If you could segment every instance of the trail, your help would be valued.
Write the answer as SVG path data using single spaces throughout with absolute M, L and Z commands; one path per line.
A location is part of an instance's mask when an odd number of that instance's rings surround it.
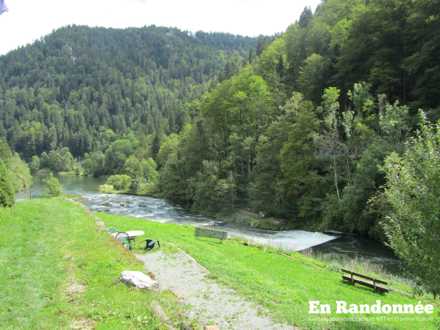
M 182 252 L 168 254 L 160 252 L 151 252 L 144 255 L 135 255 L 138 259 L 144 263 L 147 272 L 152 272 L 159 284 L 160 290 L 170 290 L 178 297 L 180 301 L 189 306 L 186 317 L 197 320 L 201 325 L 217 325 L 220 329 L 255 330 L 262 329 L 293 330 L 298 328 L 276 323 L 271 319 L 263 308 L 252 303 L 239 296 L 236 291 L 219 284 L 209 278 L 209 272 L 186 253 Z

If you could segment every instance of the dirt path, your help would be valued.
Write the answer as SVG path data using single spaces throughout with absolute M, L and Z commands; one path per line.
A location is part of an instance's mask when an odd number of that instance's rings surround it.
M 195 261 L 192 257 L 183 252 L 172 254 L 166 254 L 162 252 L 154 252 L 135 256 L 144 263 L 146 270 L 154 274 L 161 290 L 170 290 L 185 304 L 189 305 L 187 318 L 196 320 L 202 325 L 217 325 L 220 329 L 261 330 L 276 329 L 280 330 L 295 329 L 294 327 L 275 323 L 269 318 L 263 308 L 249 302 L 241 297 L 233 290 L 217 283 L 208 277 L 209 272 Z

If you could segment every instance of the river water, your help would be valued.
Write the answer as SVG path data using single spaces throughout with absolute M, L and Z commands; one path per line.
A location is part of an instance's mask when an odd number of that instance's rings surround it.
M 83 177 L 64 176 L 60 178 L 65 193 L 80 195 L 83 203 L 93 211 L 105 212 L 114 214 L 131 216 L 142 219 L 146 219 L 164 223 L 173 223 L 218 228 L 227 232 L 229 237 L 236 237 L 253 243 L 282 249 L 286 251 L 301 251 L 329 260 L 336 260 L 346 263 L 352 260 L 365 261 L 391 273 L 398 273 L 400 264 L 398 260 L 389 249 L 374 241 L 353 236 L 343 236 L 327 235 L 323 233 L 299 230 L 277 231 L 260 230 L 251 228 L 233 226 L 218 219 L 213 219 L 200 215 L 192 213 L 163 199 L 140 196 L 103 194 L 98 191 L 99 185 L 103 183 L 102 179 Z M 36 181 L 32 189 L 32 197 L 39 197 L 43 191 L 40 182 Z M 24 194 L 17 198 L 25 198 Z

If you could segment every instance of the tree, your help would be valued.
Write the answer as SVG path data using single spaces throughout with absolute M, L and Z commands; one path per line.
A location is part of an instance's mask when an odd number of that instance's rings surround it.
M 8 145 L 4 140 L 0 139 L 0 190 L 0 206 L 12 206 L 14 203 L 16 193 L 30 188 L 32 181 L 32 179 L 29 168 L 25 162 L 20 157 L 17 153 L 12 152 Z
M 135 156 L 131 155 L 126 161 L 123 169 L 123 173 L 127 175 L 131 178 L 131 183 L 130 192 L 137 194 L 147 194 L 152 192 L 156 187 L 158 180 L 159 175 L 157 171 L 157 166 L 154 160 L 151 158 L 140 160 Z
M 198 97 L 225 76 L 225 67 L 232 75 L 247 58 L 250 51 L 257 48 L 257 38 L 243 37 L 228 34 L 199 32 L 190 36 L 187 32 L 176 29 L 151 26 L 124 30 L 86 27 L 82 26 L 69 26 L 57 30 L 32 44 L 0 57 L 0 108 L 0 136 L 8 136 L 8 143 L 28 161 L 35 155 L 39 156 L 44 152 L 67 147 L 74 157 L 80 158 L 91 152 L 104 152 L 114 140 L 127 135 L 132 131 L 156 137 L 150 145 L 151 156 L 156 156 L 161 138 L 166 134 L 178 132 L 184 126 L 186 114 L 184 103 Z M 261 37 L 266 45 L 272 38 Z
M 50 172 L 45 180 L 44 179 L 46 193 L 50 196 L 52 197 L 56 197 L 62 195 L 63 191 L 63 190 L 62 186 L 59 180 Z
M 105 162 L 105 157 L 104 153 L 100 151 L 96 151 L 86 155 L 85 159 L 83 163 L 83 167 L 86 175 L 91 175 L 95 177 L 99 177 L 105 174 L 106 173 Z
M 28 165 L 20 158 L 18 154 L 14 154 L 11 158 L 7 160 L 7 164 L 10 174 L 15 193 L 16 192 L 25 191 L 30 191 L 32 183 L 32 177 Z
M 162 142 L 159 152 L 157 156 L 157 163 L 159 167 L 161 167 L 165 165 L 171 153 L 175 152 L 178 145 L 180 141 L 179 140 L 179 135 L 173 133 L 166 137 Z
M 438 33 L 439 19 L 439 7 L 437 3 L 429 0 L 418 0 L 413 3 L 412 14 L 407 18 L 408 32 L 411 36 L 412 54 L 405 59 L 403 66 L 410 79 L 414 79 L 414 87 L 411 91 L 411 97 L 410 98 L 415 106 L 429 108 L 437 108 L 440 101 L 440 94 L 438 88 L 440 84 L 440 65 L 437 59 L 440 55 L 440 37 Z M 437 112 L 435 117 L 438 118 Z
M 152 184 L 158 183 L 157 182 L 158 178 L 157 165 L 153 158 L 149 158 L 141 161 L 142 173 L 144 180 Z
M 129 192 L 132 182 L 132 180 L 130 176 L 126 175 L 112 175 L 107 179 L 106 184 L 107 185 L 112 187 L 118 192 L 125 193 Z
M 324 95 L 322 97 L 322 103 L 318 111 L 320 112 L 323 119 L 322 130 L 317 140 L 317 142 L 320 148 L 321 157 L 328 158 L 330 159 L 330 166 L 333 176 L 333 183 L 338 202 L 341 200 L 341 193 L 340 182 L 341 178 L 340 161 L 341 156 L 345 153 L 346 148 L 339 131 L 339 111 L 340 107 L 339 103 L 340 91 L 334 87 L 329 87 L 324 91 Z
M 403 259 L 413 274 L 419 278 L 424 287 L 436 296 L 440 294 L 440 279 L 438 270 L 440 269 L 440 251 L 438 247 L 440 232 L 440 124 L 429 126 L 422 114 L 421 128 L 416 137 L 412 138 L 402 156 L 394 152 L 386 159 L 384 168 L 387 181 L 384 193 L 386 200 L 390 206 L 390 211 L 383 223 L 384 230 L 395 253 Z
M 356 83 L 348 95 L 351 102 L 351 108 L 340 114 L 338 126 L 340 151 L 338 157 L 339 179 L 340 192 L 339 199 L 335 196 L 329 196 L 325 203 L 324 219 L 328 224 L 346 231 L 355 232 L 372 237 L 379 240 L 384 240 L 383 231 L 379 225 L 380 219 L 379 211 L 376 204 L 368 201 L 373 201 L 375 196 L 381 191 L 385 181 L 384 175 L 380 168 L 388 154 L 394 151 L 400 152 L 404 142 L 407 138 L 410 130 L 409 108 L 395 103 L 390 105 L 383 95 L 378 97 L 377 101 L 371 96 L 369 83 Z
M 318 219 L 320 212 L 319 201 L 325 194 L 325 185 L 321 185 L 320 178 L 317 173 L 321 162 L 315 156 L 316 152 L 315 137 L 319 129 L 319 123 L 316 113 L 316 109 L 310 101 L 306 101 L 300 93 L 294 93 L 291 99 L 281 109 L 281 115 L 268 128 L 260 139 L 257 148 L 257 162 L 250 187 L 251 205 L 257 210 L 263 212 L 267 215 L 299 220 L 306 220 L 310 222 Z
M 313 14 L 311 9 L 309 8 L 311 7 L 305 7 L 303 11 L 300 16 L 299 21 L 299 26 L 303 28 L 306 28 L 310 23 L 313 18 Z
M 1 159 L 0 161 L 0 207 L 10 207 L 14 205 L 15 201 L 15 193 L 11 180 L 9 172 L 4 163 Z
M 288 96 L 288 88 L 285 83 L 287 72 L 287 66 L 286 45 L 285 38 L 279 37 L 270 44 L 260 56 L 259 56 L 254 65 L 256 73 L 262 77 L 267 83 L 273 97 L 274 102 L 278 105 L 283 105 Z
M 127 138 L 122 138 L 124 139 L 119 139 L 113 142 L 110 146 L 105 153 L 105 169 L 106 173 L 117 173 L 121 172 L 128 157 L 133 154 L 135 149 L 137 145 L 137 141 Z
M 143 180 L 144 176 L 142 164 L 136 156 L 132 155 L 126 161 L 122 170 L 122 173 L 129 176 L 131 179 L 131 191 L 135 192 L 138 190 L 139 186 Z
M 193 177 L 200 171 L 202 161 L 207 152 L 206 144 L 208 136 L 205 136 L 203 125 L 199 122 L 186 125 L 179 135 L 179 141 L 176 147 L 170 150 L 165 164 L 160 170 L 158 187 L 162 196 L 187 207 L 191 207 L 193 200 Z
M 161 168 L 159 180 L 158 184 L 159 190 L 162 196 L 168 199 L 186 206 L 191 206 L 192 202 L 192 195 L 191 186 L 188 181 L 189 176 L 186 172 L 182 162 L 178 155 L 177 151 L 170 154 L 165 165 Z
M 31 160 L 30 167 L 31 172 L 32 174 L 36 174 L 40 169 L 40 158 L 38 156 L 34 155 Z
M 397 99 L 406 103 L 409 99 L 409 91 L 413 88 L 409 73 L 405 67 L 408 58 L 414 49 L 420 50 L 411 46 L 416 41 L 408 23 L 412 14 L 417 15 L 415 8 L 416 3 L 412 1 L 399 0 L 391 1 L 370 1 L 367 5 L 359 6 L 353 18 L 348 35 L 338 60 L 338 79 L 344 91 L 357 81 L 366 81 L 372 84 L 375 92 L 387 94 L 390 99 Z M 428 27 L 425 22 L 424 28 Z M 427 35 L 425 31 L 423 38 Z
M 294 213 L 290 215 L 301 220 L 309 222 L 314 222 L 318 220 L 321 215 L 321 209 L 320 205 L 327 189 L 323 179 L 319 174 L 321 164 L 316 155 L 317 148 L 315 143 L 316 137 L 319 131 L 319 123 L 315 108 L 311 102 L 303 100 L 302 94 L 295 94 L 285 106 L 286 116 L 285 120 L 290 124 L 287 127 L 287 139 L 280 152 L 280 167 L 283 175 L 280 184 L 282 188 L 285 200 L 285 205 L 292 204 Z
M 298 79 L 298 85 L 301 91 L 307 99 L 317 103 L 320 99 L 324 89 L 328 83 L 328 78 L 329 68 L 330 64 L 328 60 L 319 54 L 313 53 L 306 59 L 302 67 L 301 67 Z
M 201 143 L 204 154 L 194 155 L 199 161 L 198 169 L 200 169 L 202 161 L 216 161 L 221 179 L 227 179 L 231 170 L 234 174 L 234 179 L 237 191 L 237 199 L 246 200 L 250 178 L 255 165 L 256 147 L 259 138 L 267 127 L 274 113 L 273 101 L 267 84 L 261 76 L 257 75 L 249 68 L 245 68 L 236 76 L 222 83 L 210 93 L 206 97 L 202 105 L 202 119 L 199 125 L 192 128 L 200 132 L 195 136 Z
M 40 163 L 40 168 L 46 168 L 56 173 L 63 172 L 68 172 L 74 170 L 76 165 L 76 161 L 68 148 L 64 147 L 63 148 L 52 150 L 48 153 L 43 152 L 41 156 Z
M 236 199 L 234 179 L 231 172 L 228 178 L 223 179 L 219 174 L 221 173 L 215 163 L 207 161 L 203 161 L 203 169 L 197 174 L 195 186 L 194 199 L 194 203 L 192 207 L 195 210 L 203 210 L 206 212 L 216 213 L 222 211 L 232 211 Z

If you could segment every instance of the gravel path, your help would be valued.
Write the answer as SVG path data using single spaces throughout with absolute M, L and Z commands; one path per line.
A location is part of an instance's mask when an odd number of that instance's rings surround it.
M 183 252 L 172 254 L 167 254 L 160 252 L 153 252 L 142 255 L 136 255 L 138 259 L 144 262 L 146 270 L 153 273 L 159 284 L 160 290 L 170 290 L 185 304 L 189 305 L 187 316 L 198 321 L 202 325 L 217 325 L 220 329 L 261 330 L 275 329 L 280 330 L 297 329 L 291 326 L 274 323 L 261 306 L 253 304 L 242 298 L 233 290 L 217 283 L 208 277 L 209 272 L 195 261 L 192 257 Z

